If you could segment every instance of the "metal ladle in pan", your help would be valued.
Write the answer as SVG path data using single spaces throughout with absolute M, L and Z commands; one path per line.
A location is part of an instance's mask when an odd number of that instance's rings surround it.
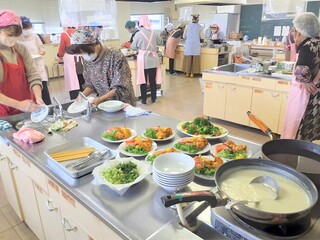
M 249 182 L 249 186 L 251 184 L 258 184 L 264 188 L 270 189 L 273 193 L 272 199 L 271 197 L 270 200 L 276 200 L 279 196 L 279 186 L 276 180 L 273 178 L 269 176 L 258 176 Z M 251 203 L 259 204 L 260 200 L 241 200 L 239 201 L 230 201 L 226 206 L 225 205 L 226 209 L 231 209 L 233 206 L 246 204 Z

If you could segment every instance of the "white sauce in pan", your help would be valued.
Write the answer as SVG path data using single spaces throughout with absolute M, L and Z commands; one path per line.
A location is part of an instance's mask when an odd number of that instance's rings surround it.
M 248 203 L 246 206 L 267 212 L 278 213 L 289 213 L 298 212 L 304 210 L 310 206 L 310 198 L 304 189 L 298 184 L 292 180 L 277 174 L 268 171 L 256 169 L 244 169 L 244 168 L 223 175 L 221 181 L 221 190 L 233 200 L 240 200 L 259 201 L 259 203 Z M 269 176 L 275 179 L 279 186 L 279 194 L 278 198 L 274 200 L 276 194 L 269 188 L 262 185 L 264 184 L 249 184 L 249 182 L 257 176 Z

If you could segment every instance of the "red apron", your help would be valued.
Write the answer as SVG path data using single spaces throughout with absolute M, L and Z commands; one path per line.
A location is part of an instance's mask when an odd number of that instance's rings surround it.
M 22 58 L 20 54 L 16 50 L 17 56 L 17 64 L 9 63 L 6 62 L 0 52 L 0 60 L 2 64 L 3 68 L 3 81 L 0 85 L 0 92 L 10 98 L 20 101 L 24 100 L 29 99 L 35 100 L 34 96 L 32 92 L 29 87 L 28 81 L 26 77 L 25 70 L 25 66 Z M 21 113 L 21 111 L 15 108 L 0 104 L 0 117 L 4 117 L 10 115 Z

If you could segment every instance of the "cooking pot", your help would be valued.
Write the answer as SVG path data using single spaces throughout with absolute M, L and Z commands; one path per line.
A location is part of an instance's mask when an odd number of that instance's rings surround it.
M 266 134 L 271 138 L 271 140 L 263 144 L 261 149 L 263 158 L 280 162 L 298 170 L 306 174 L 316 185 L 320 184 L 320 170 L 316 173 L 310 173 L 305 169 L 299 169 L 299 165 L 302 166 L 305 164 L 302 162 L 307 162 L 311 163 L 316 166 L 318 165 L 318 169 L 320 169 L 320 145 L 311 142 L 299 140 L 287 139 L 276 139 L 277 137 L 265 123 L 248 111 L 247 113 L 250 119 Z
M 211 207 L 221 206 L 226 204 L 227 200 L 232 202 L 237 201 L 237 199 L 233 199 L 223 190 L 222 185 L 225 180 L 228 179 L 228 174 L 236 172 L 240 170 L 247 169 L 261 170 L 287 178 L 298 184 L 301 189 L 305 193 L 309 200 L 308 206 L 301 210 L 296 211 L 292 211 L 288 213 L 263 211 L 245 204 L 235 205 L 231 206 L 231 210 L 236 214 L 248 220 L 269 225 L 282 224 L 289 224 L 309 215 L 313 206 L 317 203 L 318 197 L 318 191 L 314 184 L 309 178 L 288 166 L 278 162 L 259 159 L 244 159 L 240 160 L 228 161 L 218 168 L 215 174 L 215 180 L 218 192 L 214 193 L 211 191 L 175 193 L 177 194 L 162 197 L 161 200 L 166 207 L 180 203 L 198 201 L 208 201 Z M 280 184 L 280 192 L 289 190 L 282 187 Z M 272 200 L 276 202 L 280 200 Z

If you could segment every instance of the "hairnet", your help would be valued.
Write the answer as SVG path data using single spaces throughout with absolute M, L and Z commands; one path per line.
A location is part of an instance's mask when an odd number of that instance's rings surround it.
M 134 21 L 127 21 L 125 25 L 125 28 L 135 28 L 136 24 Z
M 174 25 L 172 23 L 168 23 L 165 27 L 166 30 L 171 31 L 174 29 Z
M 90 28 L 79 28 L 72 34 L 71 39 L 71 44 L 93 44 L 97 42 L 98 41 L 98 37 L 96 32 L 94 29 Z
M 31 24 L 30 18 L 29 18 L 25 16 L 21 16 L 22 28 L 28 28 L 32 27 L 32 22 Z
M 0 27 L 5 27 L 13 25 L 17 25 L 22 27 L 21 21 L 19 16 L 16 15 L 16 13 L 10 10 L 1 10 L 0 13 Z
M 192 22 L 198 22 L 199 20 L 199 14 L 191 14 L 192 18 Z
M 143 27 L 147 29 L 151 29 L 151 23 L 149 17 L 147 15 L 143 15 L 139 17 L 139 27 L 143 26 Z
M 302 13 L 296 16 L 293 21 L 293 24 L 297 31 L 300 32 L 303 37 L 317 37 L 319 36 L 320 26 L 319 20 L 315 14 L 310 12 L 304 12 L 306 13 Z
M 186 27 L 186 23 L 184 22 L 180 23 L 177 27 L 177 28 L 181 28 L 182 29 Z
M 215 28 L 220 29 L 220 26 L 217 24 L 213 24 L 209 26 L 211 27 L 209 28 Z

